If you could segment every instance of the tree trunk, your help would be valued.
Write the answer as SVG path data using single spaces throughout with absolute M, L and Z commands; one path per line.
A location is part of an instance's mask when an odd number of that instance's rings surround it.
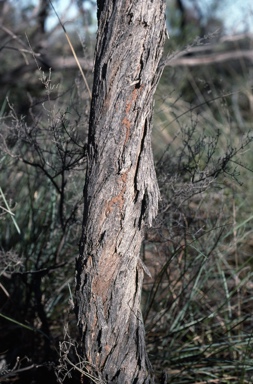
M 80 246 L 80 253 L 77 262 L 76 311 L 83 344 L 83 358 L 90 373 L 107 383 L 153 383 L 151 368 L 146 352 L 144 327 L 140 307 L 140 301 L 143 273 L 142 263 L 139 257 L 144 225 L 150 225 L 157 212 L 159 193 L 154 167 L 151 145 L 151 122 L 154 92 L 162 70 L 161 60 L 165 35 L 165 0 L 106 0 L 98 2 L 98 27 L 96 48 L 93 93 L 90 118 L 88 146 L 88 164 L 84 194 L 84 210 L 83 231 Z

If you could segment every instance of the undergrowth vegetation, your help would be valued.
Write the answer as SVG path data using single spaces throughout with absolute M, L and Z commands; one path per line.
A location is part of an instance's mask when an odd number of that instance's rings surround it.
M 252 330 L 253 292 L 252 170 L 252 74 L 244 61 L 235 75 L 232 67 L 224 73 L 214 66 L 191 70 L 187 67 L 166 68 L 156 96 L 154 123 L 154 150 L 161 197 L 159 214 L 152 229 L 147 229 L 142 251 L 143 260 L 150 273 L 146 275 L 143 290 L 143 317 L 145 322 L 148 352 L 155 371 L 162 382 L 182 384 L 221 383 L 253 383 Z M 67 88 L 54 80 L 54 73 L 40 71 L 36 82 L 44 88 L 38 100 L 31 97 L 27 115 L 18 114 L 9 97 L 4 97 L 1 104 L 0 127 L 0 232 L 1 239 L 0 260 L 0 319 L 1 323 L 0 344 L 0 382 L 45 382 L 49 376 L 52 383 L 57 372 L 58 382 L 76 381 L 80 374 L 87 374 L 75 342 L 78 338 L 73 308 L 75 259 L 77 255 L 82 223 L 83 198 L 82 194 L 86 167 L 86 145 L 89 110 L 89 96 L 79 74 L 74 74 L 72 85 Z
M 1 186 L 3 193 L 1 201 L 1 264 L 3 268 L 1 274 L 1 319 L 3 323 L 3 329 L 1 333 L 1 346 L 6 353 L 5 358 L 11 366 L 15 365 L 18 356 L 26 356 L 28 360 L 41 364 L 52 361 L 56 362 L 58 357 L 58 343 L 62 338 L 64 326 L 69 309 L 73 286 L 75 259 L 78 249 L 82 216 L 83 194 L 82 194 L 86 163 L 85 154 L 86 150 L 87 116 L 84 112 L 85 100 L 77 96 L 77 87 L 72 87 L 63 97 L 60 93 L 51 101 L 51 93 L 46 89 L 47 101 L 40 104 L 39 112 L 34 113 L 32 106 L 29 119 L 17 116 L 13 107 L 9 104 L 9 112 L 3 115 L 1 121 Z M 14 218 L 18 231 L 10 218 Z M 5 202 L 8 204 L 8 212 Z
M 143 257 L 152 277 L 146 276 L 143 295 L 143 306 L 149 354 L 156 370 L 164 379 L 164 371 L 168 383 L 251 383 L 253 375 L 252 342 L 252 289 L 252 241 L 253 237 L 252 224 L 253 216 L 250 208 L 252 204 L 252 150 L 251 115 L 245 116 L 245 126 L 238 127 L 232 102 L 233 94 L 225 96 L 223 90 L 215 89 L 214 96 L 209 96 L 209 101 L 203 102 L 204 95 L 192 105 L 180 97 L 175 97 L 175 91 L 168 97 L 163 96 L 169 92 L 166 80 L 170 78 L 167 72 L 157 93 L 155 120 L 155 126 L 158 131 L 154 137 L 155 143 L 164 136 L 156 155 L 157 159 L 157 171 L 161 193 L 160 213 L 155 226 L 147 232 L 146 239 L 143 246 Z M 187 71 L 179 70 L 179 76 L 186 81 L 188 76 Z M 229 78 L 223 77 L 223 82 L 229 90 Z M 208 67 L 209 83 L 213 81 Z

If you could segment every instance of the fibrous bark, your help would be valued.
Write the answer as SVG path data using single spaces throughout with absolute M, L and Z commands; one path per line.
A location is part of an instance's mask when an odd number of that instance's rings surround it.
M 144 328 L 140 307 L 140 301 L 143 271 L 139 256 L 145 223 L 150 225 L 157 212 L 159 193 L 154 167 L 151 145 L 151 121 L 154 92 L 162 71 L 161 60 L 165 35 L 165 4 L 163 0 L 107 0 L 98 2 L 98 27 L 95 62 L 93 93 L 91 108 L 88 145 L 88 166 L 84 194 L 84 211 L 83 230 L 77 266 L 76 311 L 83 344 L 83 357 L 91 374 L 95 374 L 107 383 L 153 383 L 151 368 L 145 349 Z

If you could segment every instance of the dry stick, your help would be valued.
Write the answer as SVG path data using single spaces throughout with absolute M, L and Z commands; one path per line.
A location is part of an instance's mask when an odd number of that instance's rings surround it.
M 72 44 L 65 28 L 65 27 L 61 21 L 59 16 L 51 0 L 49 0 L 50 3 L 52 8 L 56 15 L 63 30 L 66 37 L 68 43 L 71 49 L 73 55 L 76 61 L 77 65 L 79 69 L 83 79 L 89 95 L 90 100 L 92 99 L 92 95 L 86 78 L 82 69 L 81 65 L 75 52 L 74 48 Z
M 69 363 L 73 368 L 74 369 L 78 371 L 83 375 L 91 379 L 94 383 L 101 384 L 105 384 L 104 382 L 92 375 L 80 368 L 79 368 L 77 364 L 73 364 L 66 355 L 66 359 L 67 363 Z

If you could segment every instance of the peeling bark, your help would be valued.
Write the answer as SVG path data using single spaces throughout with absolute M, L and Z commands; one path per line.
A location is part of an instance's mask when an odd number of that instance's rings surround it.
M 80 246 L 80 254 L 77 260 L 76 310 L 79 328 L 82 334 L 83 356 L 91 373 L 107 383 L 154 383 L 145 347 L 145 334 L 140 305 L 143 270 L 139 257 L 144 225 L 150 225 L 157 212 L 158 206 L 159 192 L 154 168 L 151 144 L 151 122 L 154 93 L 162 70 L 161 59 L 165 36 L 165 2 L 161 0 L 116 0 L 98 1 L 98 28 L 95 61 L 93 92 L 91 108 L 88 144 L 88 166 L 84 191 L 84 208 L 83 231 Z

